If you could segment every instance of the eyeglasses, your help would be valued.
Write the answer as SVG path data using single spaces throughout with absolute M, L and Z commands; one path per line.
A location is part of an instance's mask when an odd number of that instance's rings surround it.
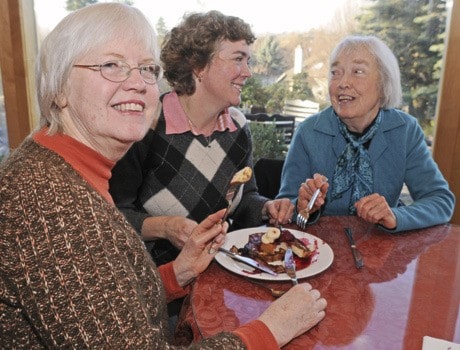
M 146 84 L 154 84 L 161 80 L 163 74 L 163 70 L 161 66 L 154 64 L 147 64 L 141 65 L 137 67 L 130 67 L 126 62 L 120 61 L 109 61 L 101 64 L 89 65 L 84 65 L 80 64 L 74 65 L 74 67 L 87 68 L 96 71 L 100 71 L 102 77 L 110 81 L 115 82 L 123 82 L 129 78 L 133 69 L 138 69 L 142 78 Z

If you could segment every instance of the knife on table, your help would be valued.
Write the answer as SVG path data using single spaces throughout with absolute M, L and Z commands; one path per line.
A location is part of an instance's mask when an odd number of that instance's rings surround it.
M 296 268 L 292 250 L 291 248 L 288 248 L 285 253 L 284 260 L 284 264 L 286 272 L 291 279 L 293 284 L 293 285 L 297 285 L 298 281 L 296 275 Z
M 277 273 L 253 259 L 246 257 L 240 255 L 232 252 L 222 247 L 217 248 L 220 252 L 224 253 L 233 259 L 244 263 L 250 266 L 260 270 L 274 276 L 277 276 Z
M 348 238 L 352 252 L 355 264 L 355 266 L 359 269 L 363 267 L 364 265 L 363 257 L 361 253 L 357 248 L 355 242 L 353 238 L 352 231 L 350 228 L 345 228 L 345 232 Z

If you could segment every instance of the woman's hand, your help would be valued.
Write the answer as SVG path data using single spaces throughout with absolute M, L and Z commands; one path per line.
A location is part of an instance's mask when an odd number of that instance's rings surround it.
M 262 212 L 262 216 L 269 216 L 271 224 L 286 224 L 291 222 L 292 214 L 293 216 L 294 206 L 289 199 L 285 198 L 280 199 L 272 200 L 267 201 L 264 205 Z
M 321 321 L 325 316 L 326 300 L 320 297 L 320 292 L 312 287 L 309 283 L 303 283 L 294 286 L 285 294 L 270 305 L 258 319 L 267 325 L 277 341 L 280 347 L 286 344 L 294 338 L 304 333 Z
M 193 230 L 197 227 L 198 223 L 196 221 L 183 217 L 175 216 L 169 218 L 165 227 L 165 234 L 164 238 L 168 239 L 176 248 L 182 249 L 185 243 L 189 238 Z
M 316 200 L 314 204 L 310 213 L 317 211 L 321 206 L 325 204 L 326 194 L 329 188 L 328 179 L 323 175 L 315 173 L 313 177 L 308 179 L 303 183 L 301 185 L 298 192 L 297 212 L 299 212 L 307 207 L 308 203 L 312 197 L 314 192 L 319 188 L 322 189 Z
M 180 253 L 173 263 L 174 272 L 179 285 L 183 287 L 205 270 L 213 259 L 217 252 L 217 248 L 223 244 L 225 240 L 225 234 L 228 228 L 228 222 L 221 223 L 225 210 L 225 208 L 218 212 L 210 215 L 196 227 L 183 247 Z
M 198 224 L 197 222 L 187 218 L 178 216 L 159 216 L 155 217 L 149 217 L 145 219 L 142 228 L 142 238 L 145 240 L 150 240 L 159 238 L 168 239 L 173 245 L 179 249 L 183 249 L 182 248 L 194 229 Z
M 395 229 L 397 225 L 396 217 L 387 202 L 384 196 L 375 193 L 368 196 L 362 198 L 354 204 L 357 211 L 357 216 L 360 217 L 366 221 L 374 224 L 378 224 L 390 230 Z

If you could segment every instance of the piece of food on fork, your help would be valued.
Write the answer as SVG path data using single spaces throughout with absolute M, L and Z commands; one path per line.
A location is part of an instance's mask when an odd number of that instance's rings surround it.
M 252 168 L 248 166 L 240 170 L 235 173 L 232 178 L 230 182 L 230 185 L 241 184 L 243 184 L 247 182 L 251 179 L 252 175 Z

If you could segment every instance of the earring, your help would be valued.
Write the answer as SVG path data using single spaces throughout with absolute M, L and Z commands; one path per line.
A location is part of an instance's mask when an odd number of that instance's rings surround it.
M 202 80 L 202 76 L 198 76 L 198 80 L 201 84 Z
M 66 107 L 67 107 L 67 99 L 63 93 L 59 93 L 56 97 L 54 102 L 58 107 L 58 108 L 62 110 L 63 109 Z

